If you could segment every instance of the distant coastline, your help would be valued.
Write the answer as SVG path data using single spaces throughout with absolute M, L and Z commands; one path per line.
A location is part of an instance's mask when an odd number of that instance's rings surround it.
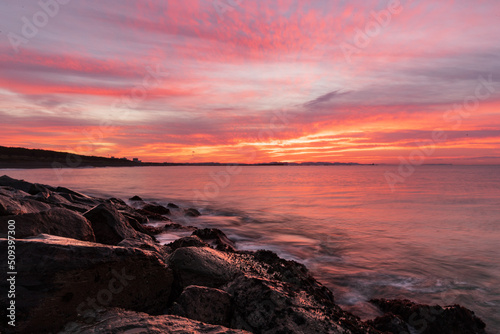
M 353 162 L 304 162 L 300 163 L 288 162 L 280 162 L 258 163 L 253 164 L 237 163 L 204 162 L 196 163 L 175 163 L 165 162 L 161 163 L 151 162 L 143 162 L 135 158 L 131 160 L 127 158 L 104 157 L 81 155 L 65 152 L 37 149 L 32 149 L 0 146 L 0 169 L 26 169 L 49 168 L 68 168 L 111 167 L 136 167 L 159 166 L 264 166 L 349 166 L 376 165 L 374 164 L 364 164 Z

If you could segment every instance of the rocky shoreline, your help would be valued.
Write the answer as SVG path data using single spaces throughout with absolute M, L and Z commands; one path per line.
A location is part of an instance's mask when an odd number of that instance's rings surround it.
M 433 306 L 417 304 L 407 300 L 378 299 L 370 301 L 380 309 L 380 317 L 365 322 L 336 306 L 333 293 L 316 280 L 303 264 L 279 258 L 275 253 L 263 250 L 255 252 L 242 251 L 218 229 L 202 229 L 173 222 L 170 218 L 186 216 L 195 217 L 201 214 L 194 208 L 183 208 L 171 202 L 167 207 L 154 203 L 147 203 L 137 196 L 130 198 L 129 203 L 117 198 L 106 199 L 88 196 L 66 188 L 31 183 L 2 176 L 0 182 L 1 248 L 7 250 L 9 221 L 15 221 L 15 268 L 17 272 L 15 290 L 15 328 L 9 325 L 8 297 L 9 283 L 5 277 L 1 281 L 1 332 L 8 333 L 335 333 L 384 333 L 461 334 L 486 333 L 484 323 L 469 310 L 459 305 Z M 191 232 L 191 236 L 180 238 L 166 245 L 157 242 L 155 235 L 172 230 Z M 2 268 L 7 268 L 7 255 L 1 259 Z

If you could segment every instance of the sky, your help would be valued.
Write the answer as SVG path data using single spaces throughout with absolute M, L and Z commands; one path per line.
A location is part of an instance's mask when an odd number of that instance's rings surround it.
M 484 1 L 446 0 L 433 1 L 399 0 L 277 0 L 273 1 L 225 0 L 143 1 L 117 0 L 98 1 L 94 0 L 7 0 L 0 3 L 0 115 L 2 122 L 0 145 L 66 151 L 80 154 L 134 158 L 157 162 L 228 162 L 251 163 L 283 161 L 296 162 L 319 161 L 373 163 L 410 163 L 500 164 L 500 2 L 493 0 Z

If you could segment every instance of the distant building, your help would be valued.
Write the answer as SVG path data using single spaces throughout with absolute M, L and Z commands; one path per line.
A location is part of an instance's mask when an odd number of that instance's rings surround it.
M 136 162 L 137 163 L 142 161 L 137 158 L 133 158 L 133 162 Z

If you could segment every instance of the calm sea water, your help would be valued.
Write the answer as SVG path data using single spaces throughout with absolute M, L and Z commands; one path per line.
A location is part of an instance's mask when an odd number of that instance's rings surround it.
M 200 208 L 204 215 L 181 223 L 220 228 L 236 241 L 239 249 L 271 249 L 287 259 L 293 259 L 306 264 L 320 281 L 333 290 L 337 302 L 345 308 L 364 318 L 376 316 L 376 310 L 366 301 L 376 297 L 409 298 L 419 302 L 446 305 L 459 303 L 473 310 L 487 322 L 489 332 L 498 333 L 500 328 L 500 166 L 421 166 L 392 192 L 383 174 L 397 168 L 388 166 L 333 166 L 281 167 L 165 167 L 77 169 L 58 171 L 49 169 L 29 170 L 4 170 L 0 173 L 29 181 L 69 187 L 91 194 L 128 198 L 135 195 L 161 203 L 171 201 Z M 173 235 L 164 235 L 161 239 L 166 242 L 172 239 Z

